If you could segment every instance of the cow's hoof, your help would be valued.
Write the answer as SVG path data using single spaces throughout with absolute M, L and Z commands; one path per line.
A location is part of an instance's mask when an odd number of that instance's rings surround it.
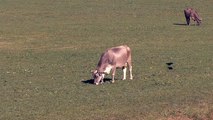
M 95 85 L 99 85 L 99 83 L 95 83 Z
M 114 83 L 116 81 L 111 81 L 111 83 Z

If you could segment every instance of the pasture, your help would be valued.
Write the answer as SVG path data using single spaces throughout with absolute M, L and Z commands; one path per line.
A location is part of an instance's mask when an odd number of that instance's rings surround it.
M 203 1 L 199 0 L 130 0 L 0 0 L 0 101 L 0 119 L 3 120 L 175 120 L 179 119 L 184 120 L 213 120 L 213 17 L 212 0 L 207 0 Z M 122 75 L 121 70 L 117 70 L 115 83 L 111 84 L 108 80 L 112 77 L 108 74 L 106 81 L 103 85 L 96 86 L 92 84 L 91 75 L 90 71 L 96 68 L 97 63 L 101 54 L 106 48 L 126 44 L 132 49 L 133 71 L 134 80 L 121 81 Z M 186 26 L 183 10 L 189 6 L 196 8 L 200 15 L 203 19 L 203 23 L 199 26 L 192 25 Z M 173 69 L 170 71 L 165 63 L 174 62 Z

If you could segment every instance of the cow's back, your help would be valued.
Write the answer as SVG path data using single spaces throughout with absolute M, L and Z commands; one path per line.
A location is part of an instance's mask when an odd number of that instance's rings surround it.
M 124 63 L 127 63 L 128 59 L 130 59 L 131 55 L 131 51 L 129 47 L 126 45 L 121 46 L 115 47 L 108 49 L 108 54 L 109 54 L 113 57 L 110 57 L 111 61 L 114 61 L 112 62 L 114 66 L 115 64 L 116 66 L 117 67 L 122 67 L 126 64 Z
M 126 45 L 122 45 L 124 46 L 119 46 L 110 48 L 105 51 L 101 56 L 100 61 L 99 59 L 98 65 L 97 67 L 99 71 L 104 71 L 104 68 L 109 65 L 119 67 L 123 67 L 128 60 L 131 59 L 131 52 L 130 48 Z
M 198 13 L 195 9 L 191 8 L 186 8 L 184 11 L 185 15 L 188 17 L 192 17 L 196 20 L 197 20 L 201 21 L 202 19 L 198 14 Z

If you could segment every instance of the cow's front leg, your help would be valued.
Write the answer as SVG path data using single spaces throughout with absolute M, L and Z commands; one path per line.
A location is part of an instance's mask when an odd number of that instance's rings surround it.
M 115 81 L 115 76 L 116 68 L 112 68 L 112 83 L 116 82 Z
M 104 80 L 105 74 L 100 75 L 102 76 L 100 83 L 103 84 L 104 82 Z
M 102 85 L 104 83 L 104 79 L 103 78 L 100 82 Z
M 126 78 L 126 74 L 127 68 L 125 67 L 122 68 L 123 72 L 123 76 L 122 80 L 125 80 Z

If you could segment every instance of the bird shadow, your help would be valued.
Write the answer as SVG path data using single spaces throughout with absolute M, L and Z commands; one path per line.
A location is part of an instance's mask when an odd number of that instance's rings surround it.
M 90 79 L 86 80 L 82 80 L 81 82 L 85 84 L 94 84 L 94 79 Z M 113 79 L 108 78 L 104 78 L 104 82 L 107 82 L 108 80 L 108 82 L 112 80 Z

